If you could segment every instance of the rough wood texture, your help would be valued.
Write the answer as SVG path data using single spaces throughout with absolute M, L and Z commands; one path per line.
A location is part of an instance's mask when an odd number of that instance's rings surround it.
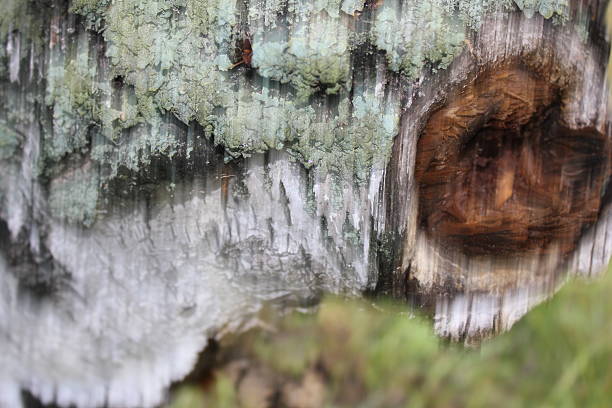
M 599 216 L 598 222 L 589 229 L 599 236 L 588 244 L 597 253 L 610 246 L 609 238 L 602 232 L 608 220 L 609 197 L 603 195 L 610 172 L 610 131 L 608 123 L 608 91 L 603 85 L 608 50 L 596 41 L 586 44 L 565 28 L 516 14 L 491 16 L 472 40 L 472 52 L 463 53 L 445 73 L 422 84 L 418 98 L 404 115 L 400 137 L 396 139 L 385 185 L 391 199 L 387 201 L 387 225 L 405 225 L 403 241 L 397 251 L 403 255 L 390 281 L 397 295 L 409 292 L 422 299 L 422 291 L 437 294 L 436 311 L 438 330 L 455 338 L 477 336 L 490 330 L 510 327 L 522 313 L 547 296 L 570 274 L 591 270 L 588 250 L 567 257 L 578 237 Z M 527 123 L 539 109 L 544 121 L 532 131 L 525 125 L 527 147 L 504 149 L 489 172 L 476 170 L 480 180 L 468 179 L 469 165 L 461 158 L 461 151 L 472 160 L 479 159 L 469 145 L 463 145 L 461 138 L 473 133 L 464 129 L 485 127 L 488 120 L 506 123 Z M 507 239 L 494 243 L 487 235 L 498 230 L 506 222 Z M 528 170 L 527 163 L 521 164 L 521 155 L 538 154 L 529 166 L 541 164 L 541 169 Z M 483 193 L 480 203 L 487 211 L 460 204 Z M 525 78 L 529 87 L 509 83 L 516 74 Z M 546 113 L 558 121 L 561 131 L 549 128 Z M 503 134 L 481 134 L 476 136 L 501 141 L 509 132 Z M 475 99 L 473 105 L 459 107 L 457 103 L 463 97 Z M 533 241 L 525 241 L 520 237 L 533 227 Z M 513 182 L 512 195 L 508 190 L 509 180 L 518 176 L 522 183 Z M 457 236 L 456 232 L 473 234 L 469 239 Z M 568 196 L 570 183 L 578 194 Z M 490 80 L 491 66 L 499 77 Z M 504 71 L 518 63 L 521 70 Z M 544 113 L 556 101 L 561 106 Z M 462 191 L 460 183 L 470 183 L 471 187 Z M 517 105 L 517 96 L 530 102 Z M 547 228 L 551 235 L 536 232 Z M 599 270 L 607 264 L 597 261 Z M 496 117 L 496 111 L 508 117 Z M 418 221 L 419 205 L 422 219 Z M 487 95 L 488 86 L 494 91 Z M 495 209 L 502 202 L 502 209 Z
M 559 123 L 562 89 L 553 88 L 555 84 L 529 73 L 529 68 L 512 64 L 506 67 L 498 66 L 491 72 L 484 72 L 456 94 L 450 96 L 444 107 L 432 114 L 418 141 L 415 174 L 419 195 L 419 226 L 434 239 L 457 247 L 469 256 L 493 254 L 508 256 L 530 253 L 545 253 L 552 244 L 564 255 L 572 251 L 583 229 L 597 220 L 604 184 L 609 177 L 610 143 L 607 137 L 593 128 L 569 129 Z
M 568 11 L 546 8 L 556 2 L 540 1 L 537 10 L 519 1 L 524 11 L 487 9 L 482 1 L 289 2 L 163 1 L 78 1 L 46 1 L 35 7 L 9 1 L 2 17 L 0 143 L 0 334 L 5 338 L 0 355 L 0 404 L 15 406 L 24 387 L 43 401 L 80 405 L 152 406 L 162 400 L 166 386 L 188 373 L 208 338 L 236 329 L 267 303 L 287 307 L 315 305 L 324 293 L 410 295 L 433 307 L 439 333 L 455 338 L 478 337 L 507 327 L 561 284 L 568 273 L 596 274 L 611 256 L 609 194 L 602 197 L 598 220 L 579 241 L 575 252 L 548 242 L 543 255 L 531 248 L 520 256 L 494 256 L 488 242 L 472 255 L 455 242 L 450 249 L 419 222 L 419 215 L 438 211 L 419 199 L 420 162 L 418 140 L 426 146 L 433 116 L 459 101 L 464 90 L 481 95 L 485 84 L 498 90 L 500 82 L 484 79 L 513 66 L 506 88 L 466 109 L 479 118 L 489 99 L 522 119 L 495 118 L 500 122 L 526 123 L 543 115 L 542 109 L 558 101 L 560 110 L 550 113 L 576 150 L 585 132 L 592 144 L 604 146 L 594 161 L 603 163 L 601 171 L 568 168 L 567 180 L 583 189 L 567 212 L 592 223 L 599 189 L 609 171 L 609 127 L 604 74 L 608 51 L 602 21 L 603 1 L 573 1 Z M 545 203 L 568 189 L 535 180 L 525 193 L 517 181 L 531 177 L 524 166 L 512 176 L 512 157 L 547 157 L 541 137 L 527 128 L 524 149 L 506 147 L 492 172 L 478 170 L 488 202 L 516 209 L 540 190 Z M 244 40 L 250 36 L 253 53 L 250 66 L 230 67 L 243 57 Z M 540 88 L 511 90 L 513 76 L 527 78 Z M 449 204 L 445 213 L 477 215 L 476 210 Z M 544 216 L 560 220 L 562 206 Z M 506 138 L 487 132 L 477 140 Z M 574 241 L 578 227 L 573 225 L 567 241 Z M 594 159 L 590 146 L 582 162 Z M 514 240 L 512 251 L 526 249 Z M 434 188 L 430 202 L 440 203 Z M 517 228 L 519 236 L 533 224 Z M 564 236 L 562 224 L 552 228 Z M 481 156 L 468 148 L 475 162 Z

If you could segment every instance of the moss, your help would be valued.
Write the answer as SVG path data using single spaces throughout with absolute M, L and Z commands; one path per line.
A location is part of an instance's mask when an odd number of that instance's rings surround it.
M 193 408 L 202 407 L 206 406 L 204 394 L 196 387 L 182 387 L 174 396 L 170 405 L 171 408 Z
M 195 387 L 184 387 L 180 389 L 172 399 L 169 408 L 233 408 L 238 406 L 238 402 L 233 384 L 230 379 L 224 376 L 220 376 L 215 382 L 213 389 L 205 395 L 201 393 L 199 389 Z
M 434 334 L 430 322 L 406 312 L 406 306 L 366 301 L 349 301 L 327 298 L 314 315 L 295 314 L 280 318 L 275 333 L 269 330 L 239 341 L 241 358 L 248 357 L 254 367 L 263 367 L 259 372 L 264 373 L 269 369 L 280 384 L 279 392 L 283 392 L 283 383 L 299 383 L 314 371 L 325 375 L 324 390 L 320 391 L 326 402 L 320 406 L 348 407 L 431 406 L 487 407 L 492 406 L 606 406 L 612 397 L 612 374 L 609 368 L 612 351 L 609 334 L 612 329 L 612 303 L 608 295 L 612 289 L 612 276 L 610 271 L 605 280 L 596 283 L 574 282 L 566 287 L 551 301 L 532 311 L 509 332 L 483 345 L 477 350 L 442 343 Z
M 254 354 L 272 368 L 283 375 L 298 378 L 304 375 L 307 369 L 313 366 L 316 362 L 317 355 L 320 347 L 317 343 L 315 333 L 309 329 L 309 321 L 312 317 L 305 315 L 296 317 L 287 323 L 287 336 L 259 336 L 253 345 Z M 282 359 L 277 358 L 280 354 L 284 355 Z

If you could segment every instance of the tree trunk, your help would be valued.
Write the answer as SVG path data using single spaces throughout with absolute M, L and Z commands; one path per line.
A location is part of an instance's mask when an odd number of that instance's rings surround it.
M 522 1 L 494 7 L 480 0 L 382 1 L 285 1 L 159 0 L 0 2 L 1 111 L 0 116 L 0 333 L 6 340 L 0 347 L 0 405 L 16 406 L 22 387 L 46 403 L 83 406 L 155 406 L 171 382 L 188 374 L 208 338 L 237 329 L 267 303 L 280 307 L 314 306 L 325 293 L 392 295 L 433 309 L 439 334 L 468 340 L 508 328 L 530 308 L 554 292 L 568 275 L 595 275 L 607 265 L 612 251 L 609 183 L 612 156 L 605 71 L 608 56 L 603 1 L 540 1 L 531 7 Z

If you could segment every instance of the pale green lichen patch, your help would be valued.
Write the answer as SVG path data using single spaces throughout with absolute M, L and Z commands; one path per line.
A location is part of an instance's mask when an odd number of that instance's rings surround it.
M 562 19 L 566 19 L 569 5 L 567 0 L 514 0 L 517 6 L 529 17 L 531 17 L 537 13 L 541 14 L 545 18 L 551 18 L 555 16 Z
M 462 49 L 464 44 L 464 26 L 453 18 L 453 14 L 448 14 L 442 5 L 434 1 L 417 2 L 401 5 L 399 0 L 384 2 L 377 12 L 373 30 L 373 35 L 376 46 L 386 52 L 390 69 L 394 71 L 400 71 L 413 78 L 418 75 L 427 62 L 431 63 L 437 68 L 445 68 Z
M 173 112 L 184 122 L 199 118 L 205 118 L 210 114 L 225 80 L 216 63 L 218 55 L 228 54 L 231 47 L 230 36 L 236 23 L 235 10 L 235 1 L 188 2 L 174 1 L 149 1 L 145 7 L 140 1 L 125 1 L 112 5 L 105 14 L 108 25 L 104 35 L 109 44 L 107 54 L 110 58 L 115 72 L 126 77 L 126 82 L 134 87 L 140 111 L 145 120 L 149 120 L 160 109 Z
M 222 135 L 223 139 L 216 141 L 222 143 L 236 156 L 247 152 L 263 152 L 270 149 L 286 149 L 307 167 L 317 166 L 324 174 L 332 173 L 342 179 L 353 181 L 359 184 L 366 183 L 373 166 L 383 167 L 390 152 L 393 137 L 398 133 L 400 110 L 399 98 L 392 96 L 387 99 L 375 96 L 373 92 L 356 93 L 352 99 L 343 98 L 339 105 L 337 114 L 322 118 L 318 118 L 316 106 L 299 106 L 264 89 L 260 93 L 242 90 L 236 104 L 228 107 L 224 116 L 219 119 L 216 135 Z
M 111 0 L 71 0 L 69 12 L 80 14 L 86 17 L 88 26 L 93 29 L 100 29 L 103 23 L 102 18 L 104 10 L 109 4 Z
M 13 156 L 22 139 L 21 136 L 3 121 L 0 121 L 0 160 L 4 160 L 9 158 Z
M 104 11 L 108 6 L 111 2 L 111 0 L 71 0 L 69 12 L 85 15 L 96 14 L 102 15 Z
M 67 154 L 84 148 L 88 142 L 87 134 L 90 125 L 98 121 L 100 112 L 103 108 L 97 100 L 99 92 L 95 79 L 96 69 L 89 62 L 89 46 L 87 34 L 81 34 L 78 39 L 74 58 L 66 59 L 65 54 L 57 50 L 52 50 L 50 67 L 47 78 L 47 92 L 45 100 L 46 105 L 53 108 L 53 132 L 45 135 L 45 142 L 44 146 L 46 157 L 51 160 L 57 160 Z
M 363 45 L 368 42 L 386 53 L 390 69 L 415 78 L 426 65 L 436 69 L 444 69 L 463 48 L 466 29 L 477 27 L 485 13 L 496 7 L 510 7 L 509 1 L 435 0 L 402 2 L 387 1 L 374 8 L 372 31 L 365 33 L 356 32 L 354 20 L 365 7 L 364 0 L 257 0 L 241 6 L 237 1 L 162 0 L 127 0 L 107 4 L 81 0 L 73 4 L 73 10 L 85 14 L 90 21 L 105 21 L 104 33 L 112 74 L 123 77 L 126 86 L 119 93 L 120 103 L 103 107 L 98 115 L 102 137 L 92 144 L 92 158 L 111 167 L 110 178 L 122 167 L 137 171 L 157 155 L 171 157 L 184 147 L 174 132 L 164 130 L 165 115 L 172 114 L 185 123 L 195 120 L 229 153 L 228 158 L 283 148 L 307 167 L 315 166 L 336 180 L 338 195 L 346 183 L 367 183 L 373 168 L 383 168 L 388 158 L 393 138 L 397 134 L 400 114 L 399 97 L 375 95 L 374 86 L 352 89 L 351 55 L 358 37 Z M 247 37 L 252 41 L 253 53 L 252 66 L 263 79 L 263 86 L 244 79 L 240 70 L 229 71 L 229 66 L 240 58 L 239 48 Z M 330 111 L 313 95 L 338 95 L 337 107 Z M 111 92 L 99 83 L 100 100 L 109 100 Z M 291 92 L 280 92 L 274 83 L 290 85 Z
M 284 9 L 294 5 L 295 1 L 281 0 L 252 0 L 250 4 L 248 17 L 250 22 L 260 22 L 265 27 L 272 27 L 276 26 L 277 21 Z
M 59 219 L 72 223 L 81 223 L 87 226 L 92 224 L 95 219 L 99 190 L 100 190 L 98 172 L 91 168 L 94 164 L 89 162 L 86 166 L 75 170 L 54 181 L 50 186 L 49 199 L 49 207 L 53 216 Z
M 351 15 L 356 15 L 356 13 L 363 11 L 365 4 L 365 0 L 344 0 L 342 3 L 341 10 L 345 13 Z
M 253 65 L 262 76 L 284 83 L 290 83 L 297 91 L 297 99 L 304 102 L 315 92 L 322 91 L 328 94 L 337 94 L 342 88 L 346 88 L 350 73 L 349 32 L 348 27 L 326 13 L 319 12 L 311 17 L 307 22 L 296 24 L 286 38 L 275 41 L 274 39 L 283 36 L 273 32 L 267 32 L 254 37 L 254 46 Z M 319 7 L 324 11 L 328 8 Z
M 125 1 L 114 3 L 105 8 L 96 8 L 93 12 L 106 21 L 104 36 L 107 42 L 107 54 L 111 63 L 111 72 L 106 76 L 119 76 L 125 83 L 120 90 L 112 90 L 108 84 L 98 84 L 98 91 L 104 95 L 98 99 L 105 102 L 99 112 L 100 133 L 105 137 L 93 143 L 92 158 L 111 166 L 111 178 L 122 165 L 134 171 L 149 163 L 152 156 L 159 155 L 172 156 L 180 143 L 172 133 L 164 131 L 163 116 L 171 114 L 186 123 L 196 119 L 205 126 L 213 120 L 213 109 L 233 102 L 233 97 L 226 98 L 224 87 L 232 88 L 220 64 L 229 64 L 230 36 L 236 24 L 236 1 L 172 1 L 151 1 L 145 4 L 139 1 Z M 84 10 L 87 3 L 74 10 Z
M 141 124 L 130 129 L 128 134 L 116 143 L 102 142 L 93 146 L 91 156 L 96 161 L 110 167 L 110 173 L 106 176 L 113 179 L 122 167 L 132 171 L 137 172 L 144 167 L 145 168 L 151 163 L 151 159 L 156 156 L 162 156 L 172 159 L 181 146 L 180 129 L 173 125 L 166 122 L 160 117 L 152 119 L 150 123 Z
M 495 11 L 505 11 L 513 9 L 515 6 L 520 10 L 522 10 L 527 17 L 532 18 L 537 12 L 547 19 L 552 18 L 557 22 L 563 22 L 567 20 L 569 16 L 569 0 L 433 0 L 444 7 L 450 13 L 454 13 L 470 27 L 474 29 L 478 29 L 486 14 Z
M 154 156 L 172 158 L 179 152 L 191 152 L 172 117 L 186 124 L 196 120 L 203 128 L 205 135 L 227 150 L 227 160 L 273 149 L 284 149 L 307 168 L 316 167 L 322 177 L 331 176 L 335 184 L 331 191 L 341 197 L 344 187 L 352 183 L 367 184 L 373 169 L 382 169 L 388 160 L 393 139 L 398 132 L 401 97 L 378 90 L 374 73 L 354 84 L 352 59 L 355 52 L 385 52 L 389 70 L 402 73 L 409 79 L 416 78 L 424 68 L 439 69 L 447 67 L 464 46 L 465 32 L 478 28 L 485 14 L 493 10 L 514 7 L 511 0 L 424 0 L 370 2 L 363 0 L 175 0 L 72 0 L 69 10 L 82 16 L 91 34 L 65 24 L 56 9 L 56 16 L 35 14 L 29 2 L 4 1 L 0 27 L 4 36 L 13 28 L 10 18 L 27 27 L 36 19 L 38 27 L 52 27 L 53 41 L 45 39 L 49 47 L 44 102 L 53 114 L 45 128 L 43 149 L 45 166 L 56 168 L 46 174 L 62 173 L 65 159 L 73 153 L 90 157 L 104 170 L 100 185 L 117 175 L 122 168 L 137 172 L 146 169 Z M 566 0 L 515 1 L 527 15 L 533 10 L 553 19 L 565 13 Z M 240 49 L 249 38 L 253 49 L 252 67 L 229 68 L 243 57 Z M 90 204 L 84 215 L 70 210 L 66 218 L 86 220 L 95 213 Z M 105 41 L 105 56 L 99 55 L 93 40 L 99 34 Z M 75 189 L 64 189 L 68 195 Z
M 386 52 L 390 69 L 404 73 L 409 77 L 417 77 L 425 66 L 429 65 L 436 69 L 446 68 L 463 49 L 465 38 L 466 28 L 478 29 L 487 13 L 494 11 L 507 10 L 515 5 L 529 17 L 539 12 L 545 18 L 555 18 L 555 21 L 565 21 L 568 16 L 567 0 L 514 0 L 514 4 L 511 0 L 434 0 L 407 2 L 396 0 L 387 0 L 377 10 L 372 33 L 373 41 L 377 48 Z
M 140 7 L 140 2 L 125 2 L 113 5 L 107 13 L 105 37 L 109 43 L 108 54 L 117 73 L 122 75 L 134 90 L 135 108 L 129 115 L 122 111 L 124 117 L 141 116 L 147 130 L 133 130 L 128 140 L 97 144 L 93 150 L 93 158 L 111 164 L 115 174 L 120 165 L 134 170 L 147 163 L 147 158 L 155 154 L 172 155 L 179 143 L 171 135 L 158 132 L 159 115 L 168 110 L 185 123 L 195 119 L 206 127 L 213 126 L 215 142 L 227 148 L 233 156 L 286 148 L 307 166 L 320 165 L 323 170 L 353 176 L 360 182 L 365 182 L 374 161 L 383 163 L 397 126 L 379 125 L 392 122 L 388 117 L 397 113 L 399 104 L 396 100 L 388 110 L 386 104 L 370 101 L 358 110 L 370 109 L 367 120 L 357 121 L 352 117 L 350 101 L 344 101 L 339 114 L 323 120 L 317 117 L 317 111 L 311 106 L 302 106 L 312 94 L 319 91 L 329 94 L 344 92 L 345 98 L 350 74 L 349 29 L 338 21 L 340 2 L 317 2 L 311 5 L 280 2 L 268 3 L 265 14 L 250 12 L 250 18 L 270 19 L 279 12 L 281 7 L 291 6 L 294 13 L 310 20 L 291 27 L 291 34 L 287 35 L 270 30 L 253 38 L 254 55 L 253 64 L 263 77 L 292 85 L 296 92 L 296 98 L 282 97 L 265 89 L 255 91 L 247 84 L 241 84 L 236 91 L 225 71 L 229 61 L 232 28 L 235 23 L 235 3 L 187 2 L 179 10 L 169 2 L 152 2 L 151 7 Z M 112 110 L 105 122 L 115 122 L 119 116 L 118 110 Z M 355 96 L 358 105 L 364 99 L 372 99 L 371 95 Z M 193 32 L 211 34 L 205 37 L 197 36 Z

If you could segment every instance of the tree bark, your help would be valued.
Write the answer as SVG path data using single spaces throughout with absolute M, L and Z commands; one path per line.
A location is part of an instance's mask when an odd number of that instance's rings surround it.
M 188 374 L 207 339 L 239 328 L 267 303 L 286 308 L 314 306 L 325 293 L 390 295 L 433 308 L 439 334 L 468 340 L 506 329 L 537 303 L 553 293 L 569 275 L 597 275 L 609 261 L 612 250 L 609 181 L 612 155 L 605 70 L 609 51 L 603 24 L 605 1 L 573 1 L 565 8 L 553 1 L 495 7 L 480 1 L 219 1 L 59 1 L 2 3 L 1 31 L 0 194 L 0 332 L 7 340 L 1 347 L 0 404 L 17 405 L 22 387 L 46 403 L 83 406 L 153 406 L 161 401 L 168 384 Z

